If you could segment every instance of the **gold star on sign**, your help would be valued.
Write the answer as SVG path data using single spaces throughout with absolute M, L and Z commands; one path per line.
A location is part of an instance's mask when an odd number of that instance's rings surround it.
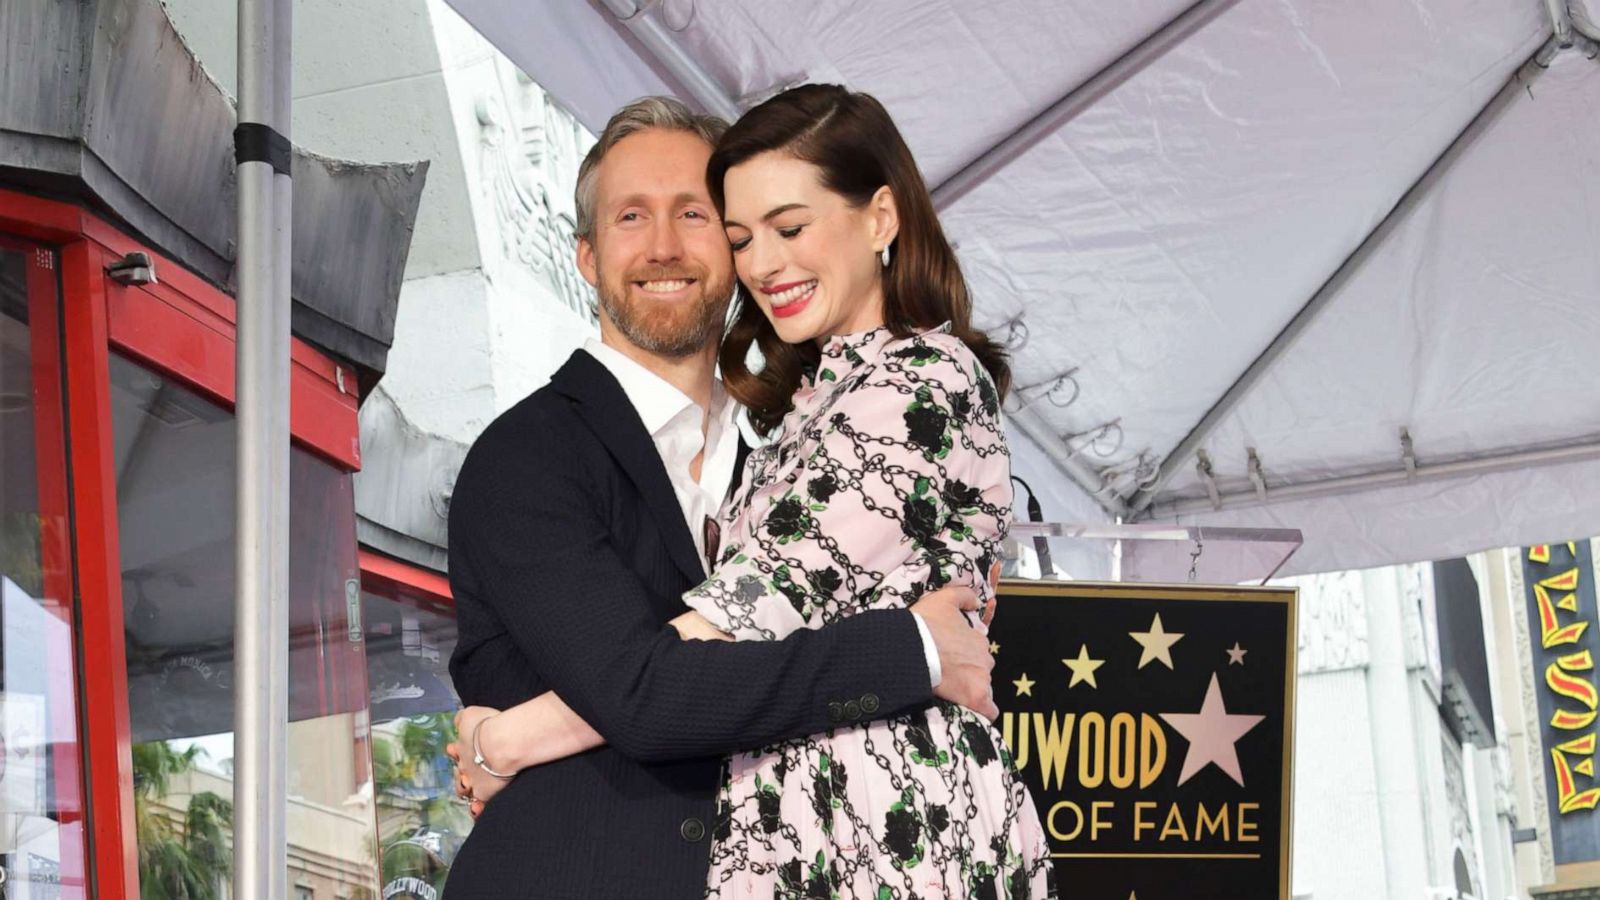
M 992 655 L 997 655 L 1000 649 L 1000 645 L 996 642 L 990 642 L 989 649 Z
M 1129 636 L 1139 643 L 1143 649 L 1137 668 L 1141 669 L 1153 661 L 1160 661 L 1170 669 L 1174 668 L 1170 652 L 1171 647 L 1185 635 L 1181 633 L 1164 632 L 1159 614 L 1157 613 L 1149 630 L 1145 632 L 1129 632 Z
M 1229 665 L 1244 665 L 1244 656 L 1248 651 L 1242 648 L 1238 642 L 1236 641 L 1232 648 L 1225 651 L 1229 657 Z
M 1104 664 L 1104 660 L 1090 658 L 1086 644 L 1080 646 L 1080 652 L 1075 659 L 1063 659 L 1062 661 L 1072 672 L 1069 689 L 1076 686 L 1081 682 L 1085 682 L 1092 688 L 1098 688 L 1094 672 Z
M 1032 696 L 1031 691 L 1035 682 L 1029 679 L 1026 673 L 1023 673 L 1020 678 L 1013 681 L 1018 697 L 1025 696 Z

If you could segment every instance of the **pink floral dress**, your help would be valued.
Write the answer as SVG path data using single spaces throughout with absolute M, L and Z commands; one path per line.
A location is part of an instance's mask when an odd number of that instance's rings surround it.
M 995 387 L 969 349 L 944 328 L 900 340 L 882 328 L 831 339 L 773 442 L 751 453 L 740 489 L 721 513 L 723 548 L 714 575 L 684 597 L 690 606 L 739 640 L 778 640 L 799 628 L 817 628 L 865 609 L 905 607 L 926 590 L 956 581 L 988 594 L 986 577 L 1010 518 L 1009 462 Z M 894 719 L 842 724 L 832 731 L 731 757 L 719 800 L 707 896 L 734 898 L 1016 898 L 1053 896 L 1047 844 L 1035 808 L 998 733 L 976 713 L 943 703 Z M 841 718 L 872 719 L 874 710 L 846 710 Z

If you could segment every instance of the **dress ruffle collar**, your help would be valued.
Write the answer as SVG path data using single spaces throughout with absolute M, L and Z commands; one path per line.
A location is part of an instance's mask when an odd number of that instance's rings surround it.
M 817 372 L 824 380 L 834 380 L 842 377 L 857 368 L 875 361 L 886 345 L 896 338 L 886 325 L 862 331 L 829 337 L 822 347 Z M 936 327 L 914 332 L 916 336 L 938 333 L 948 333 L 952 330 L 951 323 L 947 321 Z M 831 373 L 832 377 L 820 374 L 824 372 Z

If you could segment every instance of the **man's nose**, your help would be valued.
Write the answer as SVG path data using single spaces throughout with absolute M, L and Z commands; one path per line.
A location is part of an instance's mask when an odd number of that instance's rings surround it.
M 679 233 L 677 219 L 671 217 L 656 220 L 652 227 L 650 236 L 649 261 L 655 264 L 666 264 L 678 262 L 684 256 L 684 241 Z

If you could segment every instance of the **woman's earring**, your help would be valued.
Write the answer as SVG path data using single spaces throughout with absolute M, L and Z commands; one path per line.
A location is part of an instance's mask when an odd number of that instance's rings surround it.
M 891 259 L 890 250 L 890 245 L 886 244 L 879 254 L 882 266 L 886 269 L 890 264 Z

